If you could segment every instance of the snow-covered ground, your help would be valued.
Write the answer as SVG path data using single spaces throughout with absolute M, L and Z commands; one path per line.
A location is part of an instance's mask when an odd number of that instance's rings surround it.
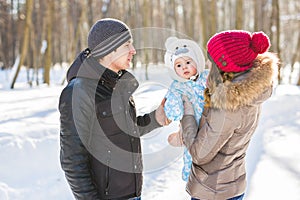
M 67 200 L 74 199 L 59 164 L 59 114 L 57 108 L 59 95 L 64 86 L 59 86 L 64 73 L 60 70 L 52 70 L 51 75 L 53 80 L 51 86 L 40 85 L 29 88 L 24 82 L 26 74 L 23 68 L 14 90 L 5 89 L 7 80 L 7 72 L 0 71 L 0 188 L 0 200 L 46 200 L 50 199 Z M 263 200 L 267 199 L 278 200 L 287 199 L 300 200 L 300 88 L 292 85 L 280 85 L 274 91 L 273 95 L 263 106 L 260 124 L 251 142 L 247 155 L 247 170 L 248 186 L 245 200 Z M 173 148 L 167 145 L 167 135 L 176 130 L 178 125 L 175 121 L 170 126 L 159 129 L 145 136 L 142 141 L 145 166 L 143 194 L 143 200 L 158 199 L 172 199 L 179 200 L 190 199 L 185 190 L 185 184 L 181 179 L 182 160 L 180 156 L 183 149 Z M 159 104 L 165 92 L 170 80 L 164 69 L 151 67 L 149 71 L 150 81 L 144 81 L 144 73 L 134 72 L 141 83 L 141 87 L 135 97 L 140 112 L 146 112 Z M 149 154 L 156 154 L 163 157 L 163 161 L 146 159 Z

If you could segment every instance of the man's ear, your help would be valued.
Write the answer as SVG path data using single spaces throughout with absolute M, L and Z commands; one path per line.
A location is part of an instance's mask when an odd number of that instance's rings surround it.
M 105 56 L 99 59 L 99 63 L 106 67 L 107 66 L 109 66 L 112 62 L 112 60 L 114 52 L 113 50 L 112 52 Z

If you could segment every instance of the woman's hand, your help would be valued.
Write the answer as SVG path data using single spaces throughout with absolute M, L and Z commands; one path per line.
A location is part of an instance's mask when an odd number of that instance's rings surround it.
M 171 146 L 176 147 L 181 147 L 183 146 L 182 131 L 180 127 L 180 130 L 177 132 L 173 133 L 168 136 L 168 142 Z

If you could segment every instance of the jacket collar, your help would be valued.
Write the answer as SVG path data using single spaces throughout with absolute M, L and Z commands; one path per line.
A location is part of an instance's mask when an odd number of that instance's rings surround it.
M 121 70 L 117 73 L 105 67 L 98 62 L 94 57 L 89 54 L 84 49 L 77 57 L 70 67 L 67 73 L 67 78 L 68 82 L 77 77 L 81 77 L 96 80 L 98 80 L 100 84 L 108 86 L 108 87 L 121 89 L 130 93 L 134 92 L 137 88 L 139 84 L 136 79 L 132 74 L 125 70 Z
M 79 54 L 71 65 L 67 72 L 67 80 L 68 82 L 74 78 L 79 77 L 89 78 L 92 79 L 96 79 L 98 80 L 102 78 L 105 81 L 109 82 L 114 81 L 109 79 L 117 79 L 123 74 L 122 70 L 120 73 L 116 73 L 113 71 L 103 66 L 90 54 L 90 50 L 88 48 L 79 53 Z
M 272 92 L 272 83 L 276 68 L 278 64 L 278 59 L 274 54 L 270 53 L 266 53 L 258 56 L 254 62 L 254 66 L 246 73 L 242 74 L 231 81 L 227 81 L 218 85 L 213 91 L 214 91 L 211 95 L 211 107 L 221 109 L 229 110 L 233 111 L 242 106 L 255 104 L 261 102 L 265 100 L 269 97 Z

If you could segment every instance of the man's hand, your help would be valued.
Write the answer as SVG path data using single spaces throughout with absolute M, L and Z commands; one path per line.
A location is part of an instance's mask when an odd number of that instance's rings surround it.
M 155 113 L 155 117 L 158 123 L 163 126 L 169 125 L 172 121 L 167 118 L 164 110 L 164 106 L 166 99 L 164 98 L 161 103 L 159 107 L 156 109 Z

